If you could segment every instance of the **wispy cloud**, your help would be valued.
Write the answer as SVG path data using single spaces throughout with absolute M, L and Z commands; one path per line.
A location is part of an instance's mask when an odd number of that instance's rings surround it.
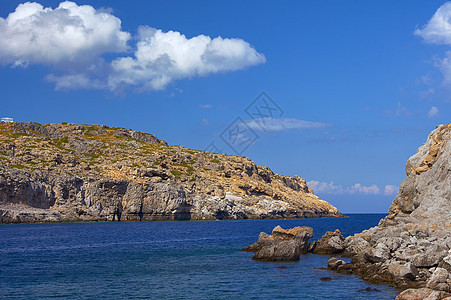
M 424 99 L 429 97 L 435 94 L 435 90 L 433 88 L 429 88 L 429 89 L 422 91 L 419 92 L 419 94 L 420 98 Z
M 328 124 L 319 122 L 314 122 L 308 121 L 292 118 L 258 118 L 254 119 L 248 120 L 246 122 L 249 127 L 255 130 L 266 131 L 283 131 L 301 129 L 308 129 L 321 128 L 329 126 Z
M 397 194 L 398 190 L 398 186 L 392 185 L 386 185 L 384 189 L 384 195 L 392 195 Z
M 436 106 L 432 106 L 429 111 L 428 114 L 428 118 L 432 118 L 438 115 L 439 114 L 439 110 Z
M 205 109 L 209 109 L 213 108 L 213 105 L 211 104 L 200 104 L 199 107 Z
M 314 190 L 315 193 L 338 194 L 373 194 L 375 195 L 380 194 L 380 190 L 378 186 L 374 184 L 369 186 L 361 185 L 360 183 L 356 183 L 352 186 L 348 186 L 336 185 L 333 181 L 329 182 L 322 182 L 313 180 L 307 182 L 307 185 Z
M 407 116 L 411 115 L 411 112 L 407 110 L 408 109 L 404 106 L 399 102 L 398 101 L 396 108 L 397 109 L 391 109 L 383 111 L 384 114 L 394 116 Z
M 265 56 L 257 51 L 247 42 L 241 39 L 233 38 L 211 37 L 204 35 L 188 38 L 180 32 L 172 31 L 167 32 L 147 26 L 139 26 L 137 36 L 133 38 L 131 33 L 121 30 L 121 20 L 112 14 L 110 10 L 102 9 L 97 10 L 89 5 L 78 5 L 74 2 L 64 1 L 57 8 L 44 7 L 37 2 L 20 4 L 6 19 L 0 17 L 0 63 L 24 68 L 31 64 L 46 65 L 56 73 L 47 76 L 47 81 L 54 82 L 57 89 L 104 89 L 116 91 L 132 87 L 139 91 L 164 89 L 171 82 L 181 79 L 239 70 L 266 62 Z M 107 62 L 105 55 L 115 53 L 116 57 Z

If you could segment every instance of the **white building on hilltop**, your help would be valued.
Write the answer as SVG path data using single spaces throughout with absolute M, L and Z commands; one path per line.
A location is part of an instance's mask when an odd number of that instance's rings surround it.
M 1 122 L 13 122 L 13 118 L 9 117 L 2 117 L 1 120 Z

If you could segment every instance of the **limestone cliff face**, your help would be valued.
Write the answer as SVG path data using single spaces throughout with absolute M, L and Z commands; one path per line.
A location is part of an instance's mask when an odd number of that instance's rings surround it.
M 345 239 L 344 255 L 352 256 L 351 263 L 342 265 L 337 268 L 338 272 L 361 275 L 364 279 L 375 282 L 388 282 L 402 288 L 415 287 L 424 287 L 446 293 L 451 291 L 451 124 L 439 126 L 430 134 L 425 144 L 418 149 L 417 153 L 410 158 L 406 165 L 407 177 L 401 185 L 399 191 L 390 208 L 388 216 L 380 222 L 377 226 Z
M 429 136 L 426 143 L 418 149 L 417 153 L 410 158 L 406 165 L 406 173 L 407 177 L 401 185 L 399 192 L 392 204 L 389 211 L 389 216 L 386 220 L 387 224 L 395 224 L 404 220 L 405 217 L 417 218 L 425 222 L 436 224 L 451 225 L 451 124 L 438 126 Z
M 193 150 L 178 146 L 172 146 L 150 134 L 100 125 L 53 124 L 43 125 L 35 123 L 0 123 L 0 223 L 77 221 L 132 220 L 160 220 L 221 219 L 331 217 L 342 216 L 335 207 L 315 196 L 306 184 L 304 179 L 276 174 L 267 167 L 258 166 L 248 158 Z

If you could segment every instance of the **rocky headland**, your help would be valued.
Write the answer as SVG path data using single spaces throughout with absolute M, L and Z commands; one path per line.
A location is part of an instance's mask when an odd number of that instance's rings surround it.
M 332 217 L 342 216 L 335 207 L 317 197 L 302 178 L 285 176 L 273 173 L 268 167 L 258 166 L 248 158 L 194 150 L 178 146 L 171 146 L 151 134 L 120 128 L 97 125 L 17 123 L 0 122 L 0 223 L 45 222 L 136 220 L 199 220 Z
M 341 273 L 346 273 L 360 275 L 363 279 L 371 282 L 392 284 L 402 289 L 410 289 L 402 293 L 399 299 L 441 299 L 449 295 L 451 291 L 451 124 L 439 126 L 430 134 L 425 144 L 418 149 L 416 154 L 409 158 L 406 165 L 406 178 L 401 185 L 398 194 L 392 203 L 387 217 L 381 220 L 377 226 L 344 239 L 339 232 L 331 233 L 325 239 L 330 247 L 328 254 L 338 254 L 344 256 L 351 257 L 351 263 L 338 262 L 334 257 L 329 264 L 329 268 Z
M 399 188 L 399 192 L 389 210 L 389 215 L 380 221 L 378 225 L 355 235 L 344 238 L 339 230 L 330 231 L 318 240 L 307 245 L 308 238 L 312 237 L 313 229 L 309 227 L 298 227 L 286 230 L 276 227 L 271 235 L 261 233 L 257 242 L 242 251 L 256 252 L 253 259 L 267 261 L 286 261 L 299 260 L 299 253 L 307 252 L 352 258 L 350 263 L 333 256 L 328 262 L 328 269 L 339 273 L 360 275 L 364 280 L 374 283 L 391 284 L 404 291 L 396 299 L 446 299 L 451 299 L 451 124 L 439 126 L 430 134 L 425 144 L 419 148 L 416 154 L 409 158 L 406 165 L 406 178 Z

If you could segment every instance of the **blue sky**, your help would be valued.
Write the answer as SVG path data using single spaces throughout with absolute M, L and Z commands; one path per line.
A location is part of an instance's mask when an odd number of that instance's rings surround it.
M 451 122 L 451 58 L 451 5 L 444 1 L 80 1 L 62 4 L 58 1 L 42 1 L 19 6 L 21 1 L 2 0 L 0 5 L 0 52 L 1 116 L 13 117 L 15 121 L 47 123 L 67 122 L 119 126 L 152 133 L 172 144 L 203 150 L 212 143 L 224 153 L 244 155 L 280 174 L 297 175 L 306 179 L 317 194 L 344 212 L 386 212 L 405 176 L 405 163 L 437 125 Z M 269 119 L 246 114 L 246 107 L 261 107 L 261 92 L 280 108 Z M 230 140 L 228 129 L 237 124 L 246 130 L 240 140 Z M 253 144 L 246 145 L 247 139 L 253 139 Z

